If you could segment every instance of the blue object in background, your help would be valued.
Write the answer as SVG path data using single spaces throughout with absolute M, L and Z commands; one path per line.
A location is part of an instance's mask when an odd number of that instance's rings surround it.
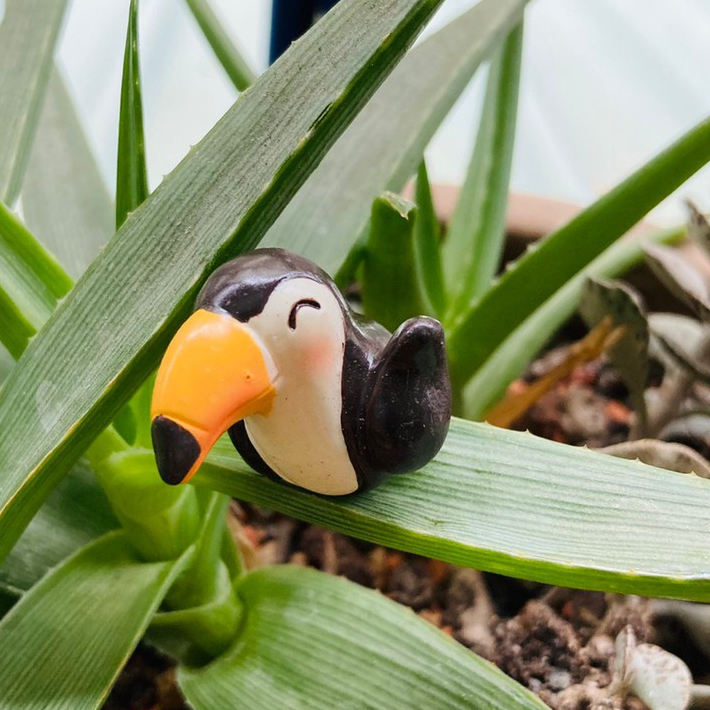
M 325 14 L 336 4 L 338 0 L 314 0 L 314 7 L 315 5 L 314 11 L 315 19 Z
M 294 41 L 307 31 L 318 18 L 323 15 L 335 5 L 338 0 L 272 0 L 271 40 L 270 45 L 269 60 L 272 64 L 290 45 Z

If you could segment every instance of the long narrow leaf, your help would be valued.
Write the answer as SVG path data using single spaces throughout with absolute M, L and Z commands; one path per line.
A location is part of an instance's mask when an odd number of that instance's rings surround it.
M 25 185 L 23 208 L 35 205 L 39 215 L 52 220 L 45 224 L 47 237 L 80 273 L 111 231 L 110 202 L 59 74 L 55 71 L 52 77 Z M 40 510 L 0 569 L 0 583 L 10 593 L 18 594 L 27 590 L 49 569 L 82 545 L 117 525 L 104 496 L 84 465 L 79 464 Z M 70 289 L 71 280 L 17 220 L 9 217 L 0 233 L 10 238 L 0 241 L 0 264 L 5 265 L 4 276 L 12 302 L 5 312 L 4 321 L 14 312 L 32 314 L 32 322 L 27 322 L 26 335 L 12 350 L 16 358 L 24 351 L 28 340 L 44 323 L 56 305 L 57 297 Z M 8 322 L 2 330 L 7 339 L 18 335 L 18 323 Z M 71 197 L 83 198 L 78 210 L 67 223 L 67 214 L 71 209 Z M 94 231 L 98 220 L 107 218 L 109 227 Z M 33 188 L 37 188 L 37 200 L 29 197 Z M 57 228 L 63 224 L 68 226 L 69 234 Z M 46 214 L 53 207 L 57 210 L 56 214 Z M 145 183 L 145 169 L 143 165 L 142 178 Z M 24 315 L 19 325 L 25 326 Z M 33 171 L 36 184 L 31 181 Z
M 53 52 L 68 0 L 6 0 L 5 16 L 0 27 L 0 125 L 2 132 L 0 143 L 0 201 L 8 205 L 13 204 L 19 192 L 33 139 L 51 69 Z
M 124 55 L 118 138 L 116 196 L 116 230 L 120 228 L 127 216 L 141 205 L 149 194 L 146 163 L 139 57 L 138 22 L 138 0 L 131 0 Z M 149 410 L 153 379 L 149 377 L 130 403 L 123 408 L 116 419 L 117 425 L 123 425 L 125 437 L 130 443 L 138 447 L 151 447 Z
M 650 210 L 710 160 L 710 119 L 706 119 L 561 228 L 549 236 L 517 262 L 501 278 L 465 315 L 453 323 L 448 341 L 452 377 L 459 385 L 468 380 L 510 333 L 558 289 L 643 217 Z
M 41 218 L 48 241 L 80 272 L 111 230 L 110 204 L 59 76 L 55 73 L 50 82 L 49 92 L 25 186 L 23 207 Z M 79 463 L 41 509 L 0 569 L 0 585 L 8 594 L 17 595 L 27 590 L 45 573 L 79 547 L 117 525 L 104 496 L 84 463 Z M 0 268 L 3 286 L 0 290 L 0 301 L 5 301 L 5 306 L 0 308 L 0 332 L 15 359 L 23 353 L 30 339 L 49 317 L 59 300 L 72 286 L 71 278 L 23 225 L 0 204 Z M 76 194 L 86 197 L 75 213 L 64 200 L 70 201 Z M 38 389 L 37 403 L 40 407 L 47 392 L 45 384 Z M 89 179 L 74 193 L 71 187 L 84 178 Z M 37 187 L 37 201 L 28 198 L 28 192 Z M 86 170 L 86 175 L 70 173 L 72 169 Z M 52 206 L 58 210 L 47 222 Z
M 17 306 L 9 295 L 4 289 L 0 288 L 0 331 L 2 335 L 0 343 L 13 359 L 19 356 L 25 349 L 31 337 L 35 334 L 36 330 L 33 324 Z M 3 209 L 0 202 L 0 210 Z
M 149 194 L 145 156 L 138 44 L 138 0 L 131 0 L 129 15 L 124 57 L 119 123 L 116 198 L 116 229 L 120 228 L 128 214 L 140 206 Z
M 444 281 L 441 257 L 441 230 L 434 207 L 432 195 L 425 163 L 423 160 L 418 169 L 415 192 L 415 199 L 418 210 L 418 215 L 414 227 L 414 241 L 417 269 L 426 299 L 432 312 L 439 318 L 443 318 L 446 310 L 446 292 Z
M 442 451 L 432 463 L 416 473 L 394 476 L 373 491 L 344 499 L 323 498 L 267 479 L 249 470 L 225 441 L 194 479 L 196 485 L 206 485 L 241 499 L 366 540 L 473 568 L 565 586 L 710 601 L 710 574 L 707 563 L 710 554 L 709 481 L 545 440 L 527 434 L 454 419 Z
M 160 647 L 180 657 L 184 656 L 186 644 L 192 645 L 212 658 L 219 656 L 232 645 L 243 621 L 243 604 L 238 598 L 228 566 L 221 560 L 225 530 L 225 514 L 230 503 L 228 496 L 211 493 L 202 512 L 204 516 L 202 528 L 196 541 L 192 564 L 187 567 L 166 598 L 166 610 L 158 613 L 151 624 L 148 636 Z M 230 539 L 230 544 L 234 554 L 234 541 Z
M 0 568 L 0 588 L 16 596 L 27 591 L 52 568 L 80 548 L 105 533 L 119 526 L 105 496 L 99 487 L 93 474 L 85 463 L 80 462 L 52 493 L 30 524 Z
M 40 126 L 39 139 L 34 150 L 24 194 L 23 208 L 41 224 L 48 245 L 68 260 L 75 272 L 81 272 L 111 231 L 107 208 L 110 204 L 60 76 L 55 72 L 50 82 L 47 101 Z M 10 352 L 17 358 L 23 352 L 30 337 L 44 325 L 59 301 L 73 287 L 72 279 L 55 259 L 5 206 L 0 203 L 0 270 L 1 278 L 0 298 L 9 304 L 0 310 L 3 325 L 0 329 L 0 340 L 6 343 L 11 339 Z M 76 193 L 82 196 L 82 203 L 72 217 L 71 201 L 75 194 L 70 187 L 79 183 L 86 179 Z
M 490 286 L 499 264 L 505 237 L 505 222 L 515 133 L 523 36 L 523 25 L 514 28 L 491 62 L 482 113 L 472 158 L 449 227 L 443 250 L 446 281 L 450 288 L 451 309 L 454 314 L 480 295 Z
M 239 49 L 225 31 L 207 0 L 186 0 L 187 4 L 214 53 L 237 90 L 243 91 L 256 80 L 256 74 L 250 66 Z
M 0 342 L 0 387 L 11 370 L 14 364 L 14 361 L 8 350 Z
M 479 708 L 506 710 L 542 710 L 547 706 L 488 662 L 482 660 L 403 607 L 375 592 L 313 570 L 281 565 L 251 573 L 241 581 L 237 589 L 247 608 L 246 622 L 233 649 L 208 667 L 200 670 L 181 669 L 177 679 L 191 706 L 198 710 L 234 707 L 257 710 L 269 707 L 320 710 L 339 708 L 375 708 L 382 710 L 409 708 L 448 710 Z
M 23 213 L 28 227 L 47 249 L 54 254 L 72 278 L 77 279 L 113 233 L 113 204 L 85 137 L 74 108 L 59 73 L 55 70 L 52 75 L 23 185 L 22 200 Z
M 427 144 L 486 56 L 521 18 L 527 0 L 484 0 L 415 48 L 392 74 L 281 215 L 264 240 L 268 245 L 289 247 L 313 259 L 331 273 L 339 267 L 357 237 L 364 237 L 369 219 L 372 200 L 384 191 L 398 192 L 416 171 Z
M 414 204 L 392 193 L 386 193 L 373 201 L 370 230 L 361 274 L 362 300 L 364 313 L 392 331 L 409 318 L 424 313 L 415 264 L 413 237 L 413 228 L 417 218 L 417 211 Z
M 535 311 L 504 340 L 466 385 L 463 397 L 463 415 L 469 419 L 482 419 L 485 414 L 503 395 L 508 385 L 518 377 L 552 336 L 576 310 L 584 283 L 588 277 L 615 278 L 642 260 L 644 245 L 649 242 L 670 243 L 677 241 L 684 236 L 686 230 L 678 229 L 654 232 L 643 239 L 633 236 L 621 240 L 607 249 L 586 268 L 569 281 Z
M 142 563 L 136 559 L 121 533 L 111 533 L 82 550 L 48 575 L 17 603 L 0 623 L 0 699 L 3 707 L 16 709 L 33 707 L 45 710 L 90 710 L 100 707 L 119 671 L 138 642 L 182 565 L 181 561 Z
M 72 282 L 53 258 L 33 237 L 15 216 L 0 202 L 0 340 L 16 359 L 23 352 L 29 340 L 48 318 L 59 300 L 71 289 Z
M 389 4 L 346 0 L 329 13 L 260 78 L 122 227 L 54 314 L 0 390 L 0 455 L 5 473 L 0 481 L 1 560 L 44 499 L 90 442 L 102 430 L 158 362 L 163 348 L 185 314 L 206 276 L 223 260 L 254 247 L 324 153 L 404 52 L 441 0 L 399 0 Z
M 59 76 L 55 73 L 51 80 L 48 96 L 25 183 L 23 209 L 35 215 L 44 226 L 46 239 L 80 272 L 111 229 L 109 199 L 101 186 L 100 179 Z M 80 547 L 118 525 L 107 501 L 85 463 L 80 462 L 42 507 L 0 568 L 0 587 L 7 596 L 16 597 L 30 589 L 48 571 Z M 6 338 L 16 337 L 11 353 L 18 358 L 27 346 L 29 340 L 48 318 L 59 300 L 71 287 L 71 279 L 25 228 L 0 205 L 0 262 L 2 266 L 3 296 L 9 298 L 9 307 L 0 309 L 4 323 L 0 330 Z M 78 194 L 87 195 L 87 200 L 72 214 L 71 198 Z M 90 181 L 74 193 L 71 186 L 84 178 Z M 28 194 L 35 187 L 38 200 L 28 199 Z M 48 223 L 49 212 L 54 206 L 58 210 Z M 9 318 L 15 312 L 19 318 L 13 322 Z M 87 172 L 74 175 L 72 169 Z M 16 338 L 24 329 L 25 337 Z M 42 389 L 39 402 L 46 393 Z

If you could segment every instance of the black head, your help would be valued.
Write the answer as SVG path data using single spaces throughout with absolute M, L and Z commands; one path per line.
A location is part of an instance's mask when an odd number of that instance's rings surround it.
M 261 248 L 226 263 L 216 270 L 203 287 L 196 300 L 195 309 L 222 310 L 241 322 L 246 322 L 262 312 L 271 294 L 278 284 L 287 279 L 298 278 L 308 278 L 327 285 L 338 295 L 338 291 L 329 276 L 315 264 L 306 258 L 278 248 Z

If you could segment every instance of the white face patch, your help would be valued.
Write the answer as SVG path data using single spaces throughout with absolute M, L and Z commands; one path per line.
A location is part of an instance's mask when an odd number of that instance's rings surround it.
M 271 411 L 264 415 L 254 415 L 244 419 L 248 435 L 262 459 L 285 480 L 315 492 L 330 495 L 343 495 L 357 490 L 357 477 L 347 452 L 341 425 L 342 398 L 341 383 L 345 344 L 345 330 L 342 310 L 336 296 L 328 286 L 306 278 L 297 278 L 282 282 L 272 293 L 262 313 L 249 320 L 248 327 L 254 331 L 273 361 L 276 393 Z

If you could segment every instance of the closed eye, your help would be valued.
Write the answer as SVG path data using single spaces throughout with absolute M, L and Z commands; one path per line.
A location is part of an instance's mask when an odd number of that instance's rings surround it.
M 310 299 L 301 299 L 291 309 L 288 320 L 288 325 L 291 330 L 296 330 L 296 317 L 299 310 L 304 307 L 309 307 L 320 311 L 321 305 L 316 300 Z

